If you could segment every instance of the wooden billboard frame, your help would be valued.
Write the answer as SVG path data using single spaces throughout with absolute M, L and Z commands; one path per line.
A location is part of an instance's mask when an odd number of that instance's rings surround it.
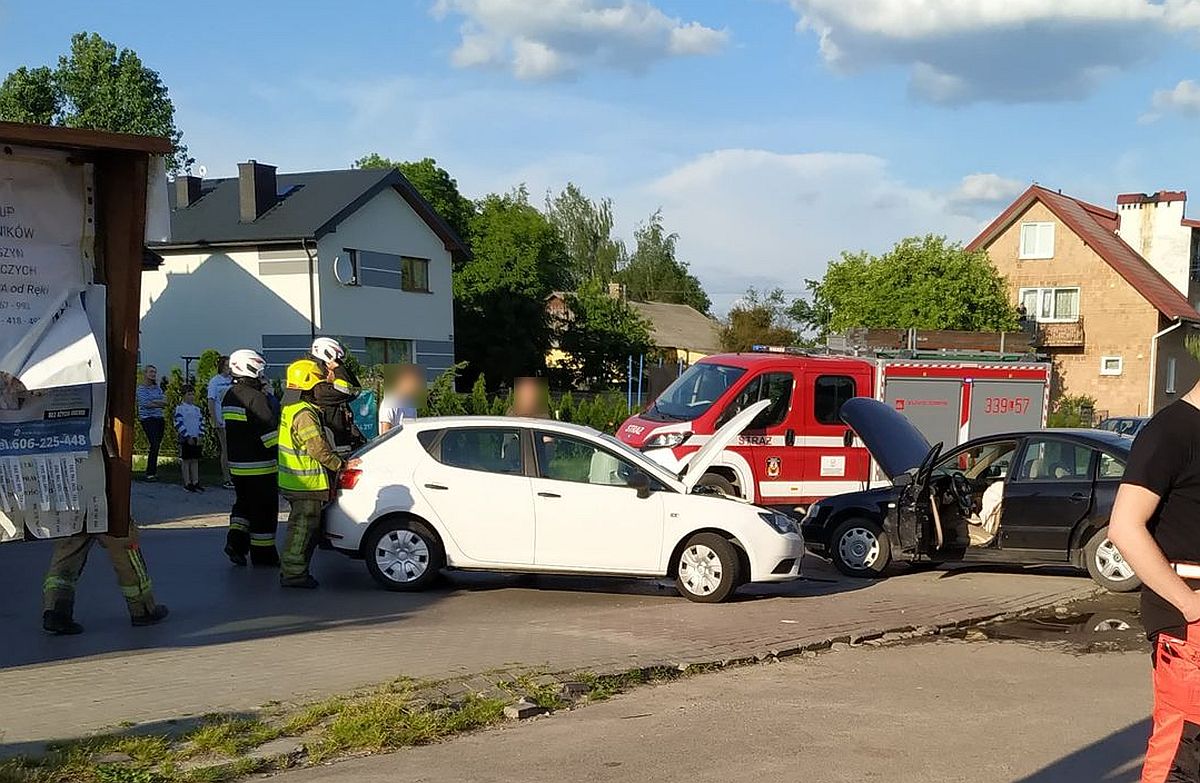
M 95 282 L 107 285 L 107 407 L 104 430 L 107 504 L 109 509 L 108 532 L 115 536 L 127 536 L 131 515 L 132 460 L 135 429 L 135 395 L 139 333 L 142 261 L 144 250 L 149 160 L 151 155 L 168 155 L 174 150 L 169 139 L 89 130 L 0 122 L 0 148 L 19 146 L 66 151 L 95 166 Z

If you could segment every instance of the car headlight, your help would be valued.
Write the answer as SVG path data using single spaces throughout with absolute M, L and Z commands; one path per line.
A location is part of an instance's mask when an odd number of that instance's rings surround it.
M 820 501 L 812 503 L 808 507 L 805 516 L 806 518 L 817 519 L 821 509 Z
M 779 533 L 785 535 L 791 533 L 797 532 L 796 524 L 793 519 L 781 513 L 770 511 L 764 511 L 759 513 L 759 517 Z
M 691 436 L 692 432 L 666 432 L 653 435 L 647 439 L 643 445 L 644 449 L 657 448 L 673 448 L 680 445 L 684 442 Z

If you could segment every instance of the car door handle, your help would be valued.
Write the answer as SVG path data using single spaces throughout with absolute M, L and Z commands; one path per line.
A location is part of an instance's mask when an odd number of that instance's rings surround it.
M 1081 502 L 1087 500 L 1088 496 L 1087 494 L 1078 492 L 1072 494 L 1069 499 L 1074 502 Z
M 538 492 L 537 495 L 544 498 L 561 498 L 561 495 L 554 493 L 550 492 L 546 492 Z
M 449 489 L 449 487 L 440 484 L 430 483 L 425 483 L 424 487 L 431 490 L 440 490 L 444 491 Z

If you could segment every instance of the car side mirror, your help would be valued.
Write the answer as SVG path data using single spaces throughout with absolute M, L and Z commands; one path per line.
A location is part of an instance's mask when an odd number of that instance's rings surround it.
M 894 487 L 903 488 L 912 485 L 914 480 L 913 476 L 909 473 L 902 473 L 893 478 L 892 482 Z
M 644 499 L 649 497 L 651 493 L 650 486 L 650 478 L 644 473 L 638 472 L 631 475 L 627 480 L 627 485 L 631 488 L 635 489 L 638 497 Z
M 846 448 L 851 448 L 853 445 L 855 437 L 853 430 L 849 429 L 845 429 L 843 436 L 843 446 Z

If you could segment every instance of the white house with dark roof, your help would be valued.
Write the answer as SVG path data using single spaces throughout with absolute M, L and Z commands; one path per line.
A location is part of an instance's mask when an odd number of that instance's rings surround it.
M 454 363 L 452 263 L 467 252 L 465 245 L 398 171 L 377 169 L 324 171 L 277 175 L 274 167 L 251 161 L 239 164 L 238 178 L 207 180 L 189 176 L 178 176 L 171 193 L 171 240 L 152 247 L 162 261 L 143 272 L 141 312 L 141 361 L 171 368 L 211 347 L 225 353 L 245 346 L 262 351 L 275 376 L 291 361 L 306 352 L 314 334 L 340 338 L 364 364 L 415 362 L 425 367 L 431 379 Z

